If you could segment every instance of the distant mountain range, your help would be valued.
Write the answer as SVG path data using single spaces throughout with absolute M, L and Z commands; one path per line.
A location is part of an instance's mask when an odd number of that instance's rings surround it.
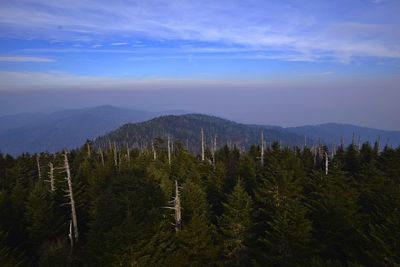
M 318 141 L 319 139 L 324 143 L 334 145 L 334 144 L 338 145 L 342 142 L 346 145 L 352 144 L 353 140 L 356 144 L 361 143 L 368 142 L 372 144 L 376 141 L 379 141 L 382 146 L 388 144 L 396 147 L 400 145 L 400 131 L 389 131 L 370 128 L 357 126 L 349 124 L 331 123 L 322 124 L 311 126 L 306 126 L 285 128 L 287 131 L 304 136 L 312 140 Z
M 75 148 L 80 146 L 88 139 L 93 139 L 119 127 L 128 122 L 141 122 L 165 114 L 181 114 L 185 111 L 176 111 L 154 112 L 127 109 L 110 106 L 101 106 L 97 107 L 81 109 L 67 110 L 46 114 L 22 114 L 0 117 L 0 152 L 14 155 L 18 155 L 25 152 L 34 153 L 44 151 L 55 152 L 67 148 Z
M 200 140 L 200 129 L 204 128 L 205 141 L 209 144 L 213 136 L 217 135 L 218 145 L 227 144 L 248 147 L 252 144 L 260 144 L 260 132 L 264 130 L 265 142 L 280 141 L 283 145 L 304 145 L 305 136 L 309 145 L 319 141 L 331 145 L 340 143 L 342 138 L 346 145 L 350 143 L 353 138 L 357 141 L 374 143 L 379 137 L 382 146 L 387 143 L 396 146 L 400 145 L 400 131 L 387 131 L 344 124 L 330 123 L 311 126 L 307 126 L 284 128 L 276 126 L 249 125 L 237 123 L 232 121 L 212 116 L 196 114 L 181 115 L 188 112 L 177 110 L 173 111 L 153 112 L 127 109 L 110 106 L 100 106 L 92 108 L 58 111 L 50 114 L 20 114 L 0 117 L 0 152 L 16 155 L 26 152 L 32 153 L 45 151 L 54 152 L 67 148 L 71 149 L 81 146 L 87 139 L 94 140 L 99 143 L 111 140 L 122 143 L 149 142 L 155 137 L 165 137 L 169 134 L 174 140 L 179 140 L 186 144 L 186 139 L 190 147 L 197 148 Z M 163 116 L 168 114 L 175 116 Z

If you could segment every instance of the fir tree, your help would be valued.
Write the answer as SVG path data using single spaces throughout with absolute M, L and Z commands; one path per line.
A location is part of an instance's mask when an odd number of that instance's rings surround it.
M 228 195 L 226 204 L 224 202 L 224 212 L 219 223 L 221 231 L 223 235 L 223 247 L 225 258 L 225 264 L 231 266 L 241 266 L 249 264 L 249 240 L 251 240 L 251 233 L 253 221 L 252 215 L 253 215 L 252 199 L 245 191 L 241 180 L 239 179 L 231 194 Z

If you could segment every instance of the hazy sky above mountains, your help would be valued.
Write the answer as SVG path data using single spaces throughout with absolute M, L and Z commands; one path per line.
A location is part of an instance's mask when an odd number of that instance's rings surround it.
M 329 121 L 346 122 L 389 129 L 400 129 L 400 108 L 397 102 L 400 98 L 400 0 L 304 1 L 223 1 L 128 1 L 60 0 L 56 1 L 14 0 L 0 2 L 0 115 L 18 112 L 52 110 L 101 104 L 109 104 L 154 110 L 169 109 L 182 109 L 210 113 L 248 122 L 285 125 L 296 125 Z

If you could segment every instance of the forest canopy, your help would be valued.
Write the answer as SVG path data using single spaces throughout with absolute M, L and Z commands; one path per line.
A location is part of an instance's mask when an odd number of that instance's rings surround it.
M 16 158 L 6 155 L 0 155 L 0 266 L 398 266 L 400 262 L 400 148 L 385 147 L 382 151 L 377 144 L 339 146 L 332 152 L 322 145 L 315 147 L 282 147 L 276 142 L 265 148 L 254 145 L 247 151 L 227 146 L 204 151 L 204 157 L 188 151 L 183 144 L 158 138 L 151 147 L 138 149 L 114 145 L 100 149 L 89 141 L 79 149 L 58 153 L 24 154 Z

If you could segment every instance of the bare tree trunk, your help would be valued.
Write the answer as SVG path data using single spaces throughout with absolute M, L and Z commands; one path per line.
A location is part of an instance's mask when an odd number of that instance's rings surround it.
M 74 245 L 74 243 L 72 229 L 72 222 L 70 219 L 69 228 L 69 232 L 68 236 L 70 240 L 70 254 L 72 254 Z
M 114 141 L 114 146 L 113 150 L 114 162 L 116 168 L 118 165 L 118 160 L 117 149 L 116 144 Z
M 175 227 L 176 231 L 180 230 L 181 228 L 181 208 L 180 195 L 179 188 L 177 180 L 175 180 L 175 197 L 174 201 L 175 219 Z
M 329 162 L 328 157 L 328 155 L 325 151 L 325 174 L 328 175 Z
M 180 192 L 180 188 L 178 184 L 177 180 L 175 180 L 175 196 L 171 202 L 168 202 L 173 205 L 171 206 L 163 207 L 165 208 L 174 210 L 174 212 L 173 216 L 175 220 L 174 224 L 175 226 L 175 230 L 178 231 L 181 229 L 181 207 Z
M 91 155 L 91 152 L 90 143 L 88 142 L 86 144 L 87 146 L 87 150 L 88 156 L 90 159 Z
M 215 171 L 215 160 L 216 144 L 216 135 L 214 135 L 214 138 L 211 138 L 211 146 L 212 160 L 212 164 Z
M 167 150 L 168 148 L 168 164 L 171 165 L 171 152 L 170 141 L 170 137 L 168 134 L 168 140 L 167 142 L 168 146 Z
M 127 153 L 127 157 L 128 167 L 130 164 L 130 149 L 128 143 L 126 145 Z
M 100 146 L 100 151 L 99 149 L 101 158 L 102 165 L 104 168 L 105 165 L 104 160 L 104 156 L 101 148 Z
M 307 148 L 307 137 L 305 134 L 304 139 L 304 148 Z
M 67 175 L 66 179 L 68 183 L 68 193 L 67 195 L 70 199 L 71 212 L 73 231 L 74 237 L 74 241 L 77 242 L 79 237 L 77 221 L 77 217 L 76 213 L 75 204 L 73 193 L 73 188 L 70 170 L 67 153 L 66 151 L 64 154 L 64 167 Z
M 157 154 L 155 148 L 153 140 L 151 144 L 152 148 L 153 156 L 153 160 L 156 160 L 157 158 Z
M 37 169 L 38 173 L 38 179 L 41 180 L 42 178 L 40 164 L 40 156 L 38 153 L 36 156 Z
M 204 143 L 204 135 L 203 128 L 201 128 L 201 158 L 203 162 L 205 160 L 205 156 L 204 152 L 205 154 Z
M 214 135 L 214 153 L 217 149 L 217 135 Z
M 108 139 L 109 149 L 109 151 L 112 151 L 113 147 L 112 148 L 112 144 L 110 140 L 111 139 Z
M 54 192 L 56 188 L 55 189 L 54 176 L 54 167 L 52 163 L 50 161 L 49 166 L 49 171 L 50 187 L 52 192 Z

